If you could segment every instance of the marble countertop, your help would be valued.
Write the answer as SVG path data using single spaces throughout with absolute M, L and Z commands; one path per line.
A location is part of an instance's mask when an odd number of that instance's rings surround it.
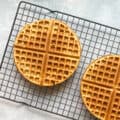
M 94 21 L 98 22 L 111 26 L 115 27 L 120 28 L 120 17 L 119 12 L 120 14 L 120 9 L 119 4 L 120 6 L 120 0 L 112 1 L 114 0 L 91 0 L 93 1 L 87 0 L 29 0 L 29 2 L 30 2 L 47 7 L 54 10 L 57 10 L 72 14 L 78 16 Z M 65 120 L 64 118 L 48 113 L 25 106 L 21 104 L 14 103 L 3 99 L 0 99 L 0 120 L 25 120 Z M 15 15 L 18 3 L 21 1 L 19 0 L 1 0 L 0 3 L 0 59 L 1 59 L 4 52 L 4 50 L 10 31 Z

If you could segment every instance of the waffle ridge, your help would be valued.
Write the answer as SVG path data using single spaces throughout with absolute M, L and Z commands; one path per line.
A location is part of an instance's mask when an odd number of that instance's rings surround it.
M 38 85 L 43 86 L 52 86 L 63 82 L 72 75 L 75 70 L 76 70 L 79 63 L 80 55 L 81 48 L 79 40 L 74 32 L 64 23 L 58 20 L 52 19 L 42 19 L 44 20 L 39 20 L 30 24 L 26 24 L 17 36 L 14 45 L 14 57 L 15 63 L 18 69 L 23 76 L 28 80 Z M 30 65 L 29 70 L 24 70 L 29 67 L 25 64 L 28 64 L 26 60 L 30 59 Z M 31 62 L 33 62 L 32 65 L 35 61 L 36 65 L 32 68 Z M 39 63 L 38 61 L 36 62 L 35 59 L 36 58 L 39 59 Z M 31 54 L 30 58 L 29 58 L 28 53 L 32 53 Z M 39 58 L 40 54 L 43 57 Z M 25 67 L 23 69 L 21 65 Z M 34 70 L 30 70 L 33 69 L 34 68 Z M 39 64 L 40 61 L 40 66 Z
M 83 101 L 88 109 L 93 115 L 102 120 L 119 120 L 120 118 L 120 55 L 116 55 L 110 54 L 112 55 L 107 55 L 102 57 L 98 59 L 93 61 L 88 67 L 85 72 L 82 78 L 81 85 L 81 93 Z

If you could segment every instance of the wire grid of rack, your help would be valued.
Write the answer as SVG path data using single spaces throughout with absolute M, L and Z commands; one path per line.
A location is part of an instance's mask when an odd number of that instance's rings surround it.
M 0 97 L 8 99 L 16 102 L 23 103 L 32 107 L 36 108 L 56 114 L 72 119 L 77 120 L 93 120 L 97 119 L 93 117 L 86 109 L 82 101 L 80 93 L 80 81 L 81 77 L 85 70 L 85 69 L 90 62 L 100 56 L 107 54 L 120 54 L 120 30 L 104 25 L 91 21 L 78 17 L 61 12 L 57 11 L 54 11 L 47 8 L 22 1 L 19 5 L 16 14 L 11 31 L 6 48 L 1 65 L 0 78 Z M 21 28 L 23 26 L 27 23 L 29 23 L 38 19 L 42 19 L 44 18 L 53 18 L 61 20 L 65 22 L 76 32 L 80 39 L 82 46 L 82 51 L 81 60 L 77 70 L 76 71 L 71 78 L 65 82 L 59 85 L 57 85 L 53 87 L 47 88 L 49 87 L 40 87 L 32 84 L 25 80 L 18 72 L 14 63 L 13 56 L 13 44 L 17 34 Z

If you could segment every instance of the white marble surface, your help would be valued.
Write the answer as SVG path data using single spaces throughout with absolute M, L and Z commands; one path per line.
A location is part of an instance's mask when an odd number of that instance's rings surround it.
M 64 11 L 64 12 L 68 13 L 85 18 L 98 22 L 115 27 L 120 28 L 120 4 L 120 0 L 115 0 L 117 1 L 111 0 L 29 0 L 29 1 L 43 6 L 48 7 L 54 10 Z M 36 110 L 20 104 L 12 103 L 9 101 L 5 101 L 7 100 L 0 99 L 0 120 L 24 120 L 63 120 L 63 118 L 47 113 L 37 110 Z M 4 50 L 4 48 L 6 44 L 9 34 L 11 27 L 15 14 L 17 7 L 18 4 L 20 0 L 1 0 L 0 3 L 0 60 Z
M 63 117 L 52 114 L 39 110 L 32 108 L 22 104 L 20 104 L 13 102 L 3 99 L 0 99 L 0 120 L 69 120 L 65 118 L 63 118 Z

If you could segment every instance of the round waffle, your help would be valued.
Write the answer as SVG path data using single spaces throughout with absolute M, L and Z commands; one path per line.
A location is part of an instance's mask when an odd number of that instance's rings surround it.
M 101 120 L 120 120 L 120 55 L 106 55 L 92 62 L 88 67 L 83 76 L 81 83 L 81 93 L 83 101 L 86 106 L 91 113 Z
M 28 24 L 26 24 L 23 28 L 18 34 L 15 41 L 14 46 L 14 60 L 17 67 L 19 71 L 26 79 L 35 84 L 42 86 L 52 86 L 63 82 L 73 74 L 73 73 L 76 69 L 79 63 L 81 49 L 79 40 L 75 33 L 64 23 L 58 20 L 52 19 L 42 19 L 44 20 L 39 20 L 35 22 Z

